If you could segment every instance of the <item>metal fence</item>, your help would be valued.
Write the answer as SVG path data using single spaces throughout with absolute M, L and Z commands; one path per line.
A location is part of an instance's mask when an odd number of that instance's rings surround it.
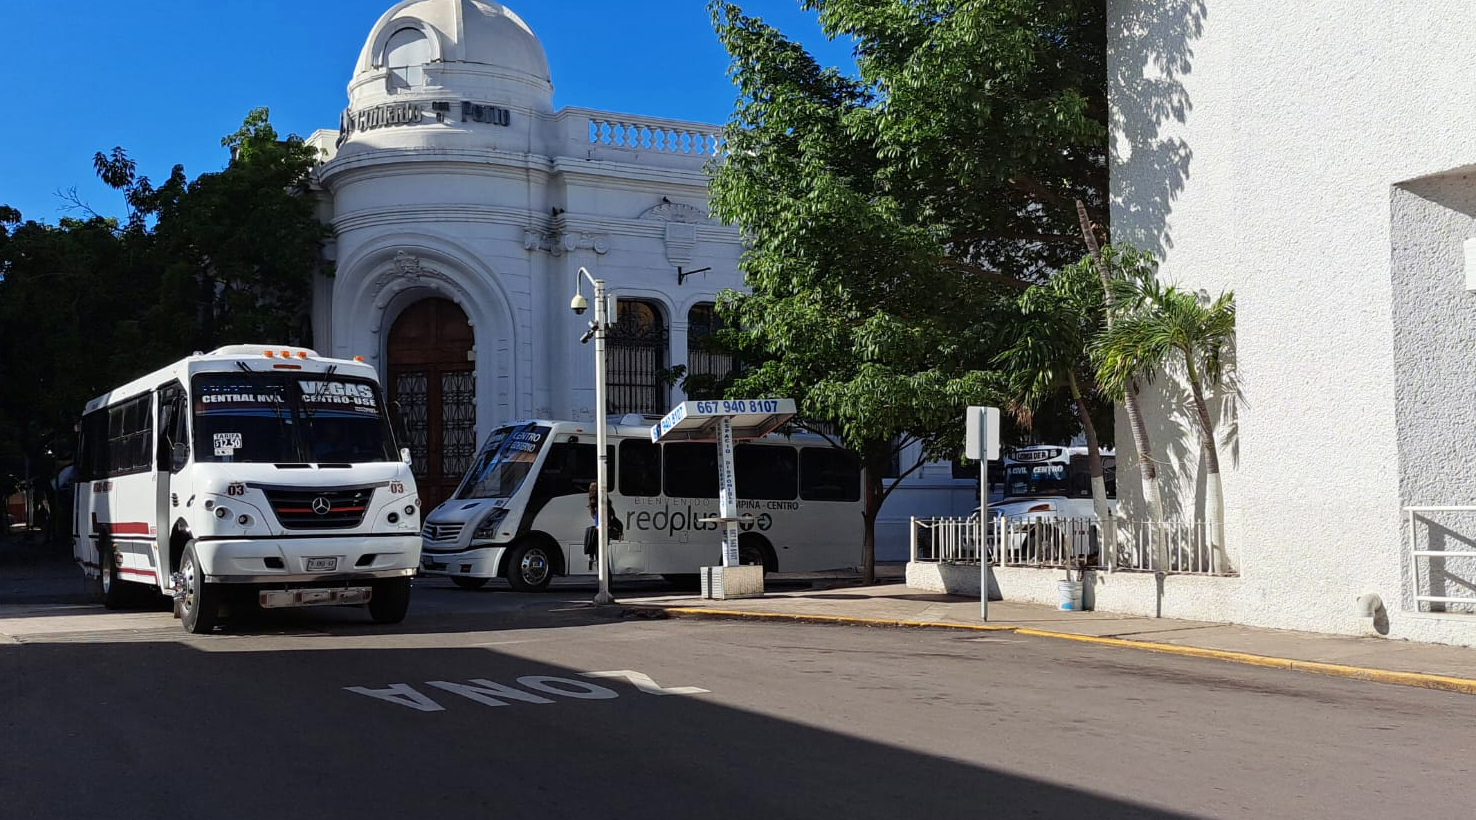
M 1405 508 L 1409 541 L 1407 552 L 1414 610 L 1419 611 L 1476 614 L 1476 534 L 1476 506 L 1414 506 Z
M 981 534 L 977 517 L 965 518 L 911 519 L 912 561 L 929 563 L 979 564 L 982 542 L 993 566 L 1154 572 L 1161 568 L 1169 574 L 1234 575 L 1222 548 L 1217 548 L 1212 525 L 1206 522 L 1145 521 L 1120 518 L 1109 521 L 1110 533 L 1104 536 L 1102 524 L 1095 518 L 1036 517 L 1008 519 L 995 516 Z

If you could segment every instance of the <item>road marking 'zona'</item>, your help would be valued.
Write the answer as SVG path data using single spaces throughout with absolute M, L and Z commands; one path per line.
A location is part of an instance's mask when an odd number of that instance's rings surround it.
M 584 700 L 602 700 L 617 698 L 620 694 L 613 689 L 577 679 L 543 675 L 526 675 L 516 679 L 522 689 L 484 679 L 470 679 L 463 683 L 444 681 L 427 681 L 426 685 L 454 694 L 487 706 L 507 706 L 512 701 L 535 704 L 547 704 L 556 702 L 545 695 Z M 342 687 L 347 691 L 426 712 L 445 711 L 444 706 L 408 684 L 398 683 L 379 688 L 358 686 Z M 622 679 L 634 685 L 637 690 L 647 695 L 689 695 L 706 693 L 710 691 L 696 686 L 662 687 L 646 674 L 631 670 L 613 670 L 578 673 L 584 678 L 607 679 Z

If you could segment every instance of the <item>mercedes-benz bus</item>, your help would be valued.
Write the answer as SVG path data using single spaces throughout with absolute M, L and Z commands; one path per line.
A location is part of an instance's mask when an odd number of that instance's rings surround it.
M 518 591 L 542 591 L 554 576 L 594 574 L 596 569 L 583 547 L 585 530 L 593 523 L 588 507 L 588 486 L 597 479 L 596 427 L 588 422 L 526 420 L 502 426 L 491 433 L 454 495 L 425 517 L 421 572 L 448 577 L 459 587 L 478 588 L 493 578 L 504 578 Z M 736 482 L 740 520 L 740 560 L 775 573 L 854 568 L 859 562 L 863 536 L 861 468 L 856 458 L 818 435 L 772 435 L 735 445 Z M 610 504 L 623 525 L 623 539 L 610 541 L 611 574 L 660 574 L 672 579 L 695 577 L 700 567 L 720 564 L 717 449 L 713 442 L 652 443 L 650 429 L 654 419 L 627 417 L 608 428 Z
M 73 532 L 74 555 L 105 605 L 113 609 L 158 593 L 174 598 L 175 613 L 190 632 L 207 633 L 238 608 L 365 603 L 376 623 L 395 623 L 405 618 L 420 552 L 418 495 L 405 451 L 398 451 L 375 370 L 361 360 L 326 359 L 306 348 L 238 345 L 190 356 L 99 396 L 87 404 L 81 425 Z

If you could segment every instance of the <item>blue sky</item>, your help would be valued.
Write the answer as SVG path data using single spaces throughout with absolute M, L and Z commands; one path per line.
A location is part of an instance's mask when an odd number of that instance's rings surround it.
M 10 108 L 0 129 L 0 203 L 18 208 L 26 218 L 53 223 L 67 213 L 55 192 L 72 188 L 95 210 L 106 215 L 122 215 L 121 196 L 98 182 L 90 164 L 93 153 L 121 145 L 136 160 L 140 173 L 161 181 L 178 162 L 190 177 L 222 167 L 226 157 L 219 138 L 236 130 L 251 107 L 267 106 L 277 131 L 305 136 L 318 128 L 336 128 L 355 60 L 372 25 L 394 0 L 109 0 L 0 0 L 0 45 L 11 81 Z M 713 35 L 704 0 L 524 0 L 507 4 L 538 34 L 549 57 L 557 107 L 571 105 L 625 113 L 721 123 L 731 111 L 734 94 L 726 75 L 727 57 Z M 825 42 L 810 12 L 800 11 L 799 0 L 740 0 L 739 5 L 810 47 L 824 63 L 847 62 L 849 47 Z

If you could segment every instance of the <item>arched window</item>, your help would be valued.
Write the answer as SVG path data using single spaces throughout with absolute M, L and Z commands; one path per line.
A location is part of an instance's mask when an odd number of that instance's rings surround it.
M 666 388 L 660 377 L 666 365 L 668 330 L 656 303 L 637 300 L 619 300 L 617 304 L 617 319 L 606 338 L 607 380 L 607 413 L 629 413 L 660 414 L 667 410 L 665 399 Z
M 690 309 L 688 315 L 687 372 L 690 377 L 701 377 L 696 384 L 703 382 L 716 383 L 727 377 L 733 368 L 733 358 L 731 354 L 716 349 L 712 335 L 723 326 L 713 303 L 699 303 Z
M 389 39 L 386 45 L 384 62 L 388 69 L 388 88 L 390 92 L 421 86 L 424 81 L 423 66 L 431 60 L 430 44 L 423 32 L 415 28 L 402 28 L 394 33 Z

